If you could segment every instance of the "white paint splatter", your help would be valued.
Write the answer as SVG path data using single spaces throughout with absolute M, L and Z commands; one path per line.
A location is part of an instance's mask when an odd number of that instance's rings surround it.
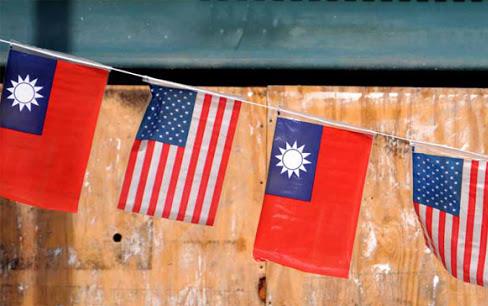
M 138 232 L 140 231 L 134 231 L 126 240 L 123 247 L 123 253 L 122 260 L 125 264 L 131 257 L 140 255 L 147 251 L 148 238 L 141 233 L 147 233 L 148 237 L 152 237 L 152 221 L 146 222 L 147 231 Z
M 159 250 L 164 247 L 164 236 L 162 231 L 155 231 L 154 235 L 152 240 L 153 246 L 155 249 L 155 250 Z
M 256 139 L 257 143 L 260 144 L 262 143 L 262 138 L 260 134 L 259 133 Z
M 90 298 L 88 299 L 90 303 L 91 304 L 98 305 L 102 305 L 105 298 L 104 299 L 104 294 L 103 289 L 100 288 L 95 285 L 90 285 L 86 291 L 86 296 Z
M 115 138 L 116 144 L 117 142 L 116 146 L 116 150 L 119 151 L 120 151 L 121 147 L 121 144 L 122 142 L 120 138 Z M 116 163 L 118 163 L 120 159 L 120 156 L 117 152 L 116 159 Z
M 367 223 L 369 224 L 367 226 L 369 230 L 368 233 L 368 237 L 366 243 L 367 243 L 366 248 L 363 253 L 364 256 L 366 257 L 370 257 L 377 246 L 377 240 L 375 232 L 371 224 Z
M 86 171 L 84 181 L 84 188 L 85 186 L 88 190 L 88 192 L 91 192 L 92 190 L 90 180 L 89 182 L 90 176 L 90 172 L 88 171 Z
M 417 218 L 415 214 L 414 212 L 413 214 L 413 209 L 403 209 L 401 212 L 401 219 L 405 222 L 403 223 L 409 226 L 409 227 L 413 227 L 417 228 Z
M 436 301 L 437 299 L 437 286 L 439 283 L 439 276 L 435 275 L 433 278 L 433 291 L 432 289 L 433 296 L 432 301 Z M 435 305 L 435 302 L 434 302 L 432 303 L 431 304 L 431 305 Z
M 376 99 L 384 97 L 384 93 L 382 92 L 371 92 L 373 93 L 368 93 L 366 96 L 366 98 Z
M 308 295 L 307 298 L 307 304 L 310 305 L 318 305 L 319 303 L 319 291 L 317 290 L 311 290 Z
M 22 229 L 22 216 L 21 214 L 17 214 L 16 219 L 16 221 L 17 229 L 20 230 Z
M 161 306 L 162 304 L 162 302 L 159 297 L 160 296 L 154 295 L 152 301 L 152 305 L 155 306 Z
M 24 290 L 28 289 L 28 286 L 22 283 L 19 283 L 17 287 L 18 291 L 21 292 L 26 291 Z
M 435 290 L 439 282 L 439 276 L 435 275 L 433 279 L 433 286 L 434 290 Z
M 354 92 L 315 92 L 313 93 L 308 93 L 304 96 L 302 104 L 304 106 L 308 106 L 314 100 L 321 100 L 328 99 L 341 100 L 342 103 L 349 102 L 353 102 L 358 100 L 362 97 L 362 93 Z
M 426 122 L 425 124 L 419 125 L 418 124 L 418 128 L 414 127 L 412 127 L 412 134 L 413 138 L 418 139 L 429 139 L 430 136 L 431 138 L 437 128 L 437 124 L 432 124 L 429 126 Z
M 250 123 L 248 127 L 249 127 L 249 132 L 251 136 L 254 135 L 254 125 L 253 127 Z
M 376 272 L 381 273 L 387 274 L 391 272 L 391 266 L 388 264 L 376 264 L 372 266 L 374 267 L 373 268 Z
M 189 305 L 202 306 L 207 305 L 206 289 L 197 286 L 193 285 L 179 290 L 176 296 L 171 296 L 169 299 L 169 305 Z M 221 304 L 220 302 L 216 304 Z
M 70 266 L 79 267 L 80 263 L 77 256 L 77 252 L 71 247 L 68 247 L 68 265 Z
M 361 281 L 360 282 L 359 278 L 355 277 L 351 277 L 351 278 L 356 285 L 359 289 L 361 294 L 363 294 L 363 287 Z
M 61 247 L 56 247 L 58 248 L 50 249 L 48 250 L 48 254 L 51 255 L 55 256 L 56 257 L 62 254 L 63 250 Z
M 186 267 L 192 264 L 193 262 L 194 257 L 195 253 L 195 249 L 193 245 L 191 244 L 186 244 L 181 248 L 183 249 L 180 256 L 180 264 L 182 267 Z
M 143 248 L 143 244 L 144 238 L 143 238 L 136 232 L 135 232 L 126 240 L 128 240 L 126 244 L 127 248 L 124 249 L 123 256 L 122 258 L 123 262 L 127 262 L 132 256 L 136 256 L 142 253 Z
M 116 149 L 119 150 L 120 150 L 121 146 L 121 139 L 120 138 L 116 138 L 115 141 L 117 142 Z

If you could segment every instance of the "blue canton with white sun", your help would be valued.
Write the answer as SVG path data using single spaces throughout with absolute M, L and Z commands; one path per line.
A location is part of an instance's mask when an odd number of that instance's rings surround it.
M 163 87 L 154 85 L 151 85 L 151 90 L 152 98 L 148 106 L 140 127 L 138 132 L 136 138 L 140 140 L 153 140 L 179 146 L 185 146 L 195 103 L 196 96 L 196 92 L 188 90 Z
M 438 156 L 419 153 L 413 153 L 413 188 L 414 186 L 413 198 L 414 202 L 432 207 L 454 215 L 459 215 L 461 192 L 462 178 L 463 160 L 458 158 L 453 158 L 442 156 Z

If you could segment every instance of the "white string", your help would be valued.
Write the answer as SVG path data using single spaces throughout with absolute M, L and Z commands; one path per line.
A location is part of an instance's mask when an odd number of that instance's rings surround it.
M 213 95 L 217 95 L 223 97 L 234 100 L 238 100 L 245 103 L 255 106 L 260 107 L 296 116 L 323 123 L 328 126 L 332 126 L 357 132 L 360 132 L 373 135 L 378 133 L 374 131 L 369 129 L 353 126 L 346 123 L 336 122 L 331 120 L 327 120 L 323 118 L 310 115 L 299 112 L 297 112 L 279 107 L 261 104 L 251 101 L 243 99 L 242 97 L 230 95 L 226 95 L 216 92 L 209 90 L 202 89 L 187 85 L 164 80 L 157 79 L 146 76 L 143 80 L 148 83 L 152 84 L 196 91 Z
M 441 144 L 431 142 L 415 140 L 410 138 L 399 136 L 392 134 L 359 127 L 345 123 L 329 120 L 319 117 L 274 106 L 266 105 L 247 100 L 238 96 L 228 95 L 184 84 L 151 77 L 106 65 L 93 61 L 77 57 L 63 53 L 35 47 L 11 41 L 5 40 L 0 38 L 0 42 L 24 49 L 29 50 L 50 56 L 85 65 L 118 72 L 140 78 L 145 82 L 152 84 L 184 89 L 215 95 L 230 99 L 237 100 L 247 104 L 272 110 L 302 118 L 322 123 L 325 125 L 376 136 L 382 136 L 386 138 L 391 138 L 406 142 L 411 145 L 420 144 L 425 146 L 429 146 L 443 150 L 461 153 L 469 155 L 477 159 L 488 159 L 487 155 L 472 152 Z
M 106 70 L 113 70 L 113 68 L 109 66 L 101 64 L 96 62 L 63 53 L 49 50 L 41 48 L 30 46 L 15 42 L 11 41 L 7 41 L 0 38 L 0 42 L 9 44 L 18 48 L 33 51 L 37 53 L 69 61 L 76 63 L 82 64 L 88 66 L 99 68 Z

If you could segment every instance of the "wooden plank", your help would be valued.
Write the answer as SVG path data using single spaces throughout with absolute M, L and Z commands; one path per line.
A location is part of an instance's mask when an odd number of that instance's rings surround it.
M 1 287 L 0 305 L 204 305 L 255 305 L 260 303 L 257 291 L 259 277 L 264 274 L 264 266 L 252 260 L 252 243 L 258 220 L 265 173 L 265 130 L 266 110 L 262 108 L 243 106 L 235 139 L 215 227 L 199 226 L 127 213 L 116 209 L 119 192 L 134 137 L 149 96 L 148 87 L 111 87 L 106 91 L 96 131 L 89 163 L 85 178 L 78 215 L 36 209 L 2 200 L 0 207 L 0 255 Z M 257 103 L 265 103 L 265 88 L 218 88 L 223 92 L 252 97 Z M 114 242 L 113 235 L 119 233 L 122 237 L 120 242 Z
M 268 285 L 261 288 L 268 305 L 432 305 L 485 305 L 488 295 L 484 288 L 466 284 L 449 276 L 425 246 L 420 228 L 410 202 L 410 150 L 405 143 L 377 137 L 373 147 L 356 238 L 350 280 L 345 280 L 304 273 L 278 265 L 255 262 L 252 258 L 252 249 L 265 184 L 267 163 L 276 114 L 257 107 L 243 106 L 215 228 L 204 227 L 124 213 L 115 208 L 132 141 L 150 93 L 144 86 L 109 86 L 103 102 L 83 189 L 79 213 L 75 215 L 41 210 L 0 200 L 0 305 L 207 305 L 260 305 L 259 283 Z M 214 88 L 220 91 L 245 96 L 256 102 L 277 105 L 400 135 L 407 135 L 418 139 L 435 141 L 479 152 L 488 152 L 488 144 L 484 139 L 487 123 L 488 91 L 483 89 L 320 87 L 277 86 L 268 88 Z M 112 240 L 115 233 L 122 235 L 120 243 Z
M 346 280 L 308 274 L 274 264 L 267 264 L 268 305 L 454 305 L 486 305 L 488 293 L 484 288 L 463 283 L 450 276 L 426 247 L 411 202 L 410 148 L 406 143 L 376 136 L 371 156 L 356 237 L 350 279 Z M 484 138 L 488 121 L 486 114 L 488 91 L 479 89 L 441 89 L 336 87 L 307 87 L 276 86 L 268 88 L 268 103 L 316 115 L 394 134 L 443 143 L 479 152 L 488 152 L 488 147 Z M 272 141 L 273 125 L 268 125 L 268 143 Z M 269 120 L 275 119 L 275 114 L 270 114 Z

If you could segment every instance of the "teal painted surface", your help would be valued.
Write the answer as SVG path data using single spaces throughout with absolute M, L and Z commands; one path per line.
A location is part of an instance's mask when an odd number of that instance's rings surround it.
M 65 13 L 55 8 L 61 2 L 45 1 L 40 3 L 24 0 L 0 0 L 0 37 L 66 50 L 71 53 L 113 65 L 132 67 L 175 68 L 282 68 L 377 69 L 488 69 L 488 3 L 422 2 L 376 2 L 278 1 L 200 1 L 196 0 L 162 1 L 149 0 L 133 1 L 128 0 L 110 1 L 71 1 L 64 7 Z M 64 24 L 52 22 L 60 18 L 65 18 Z M 5 47 L 0 47 L 0 55 L 5 54 Z M 45 7 L 50 5 L 54 7 L 53 11 Z M 0 64 L 5 60 L 3 55 Z

